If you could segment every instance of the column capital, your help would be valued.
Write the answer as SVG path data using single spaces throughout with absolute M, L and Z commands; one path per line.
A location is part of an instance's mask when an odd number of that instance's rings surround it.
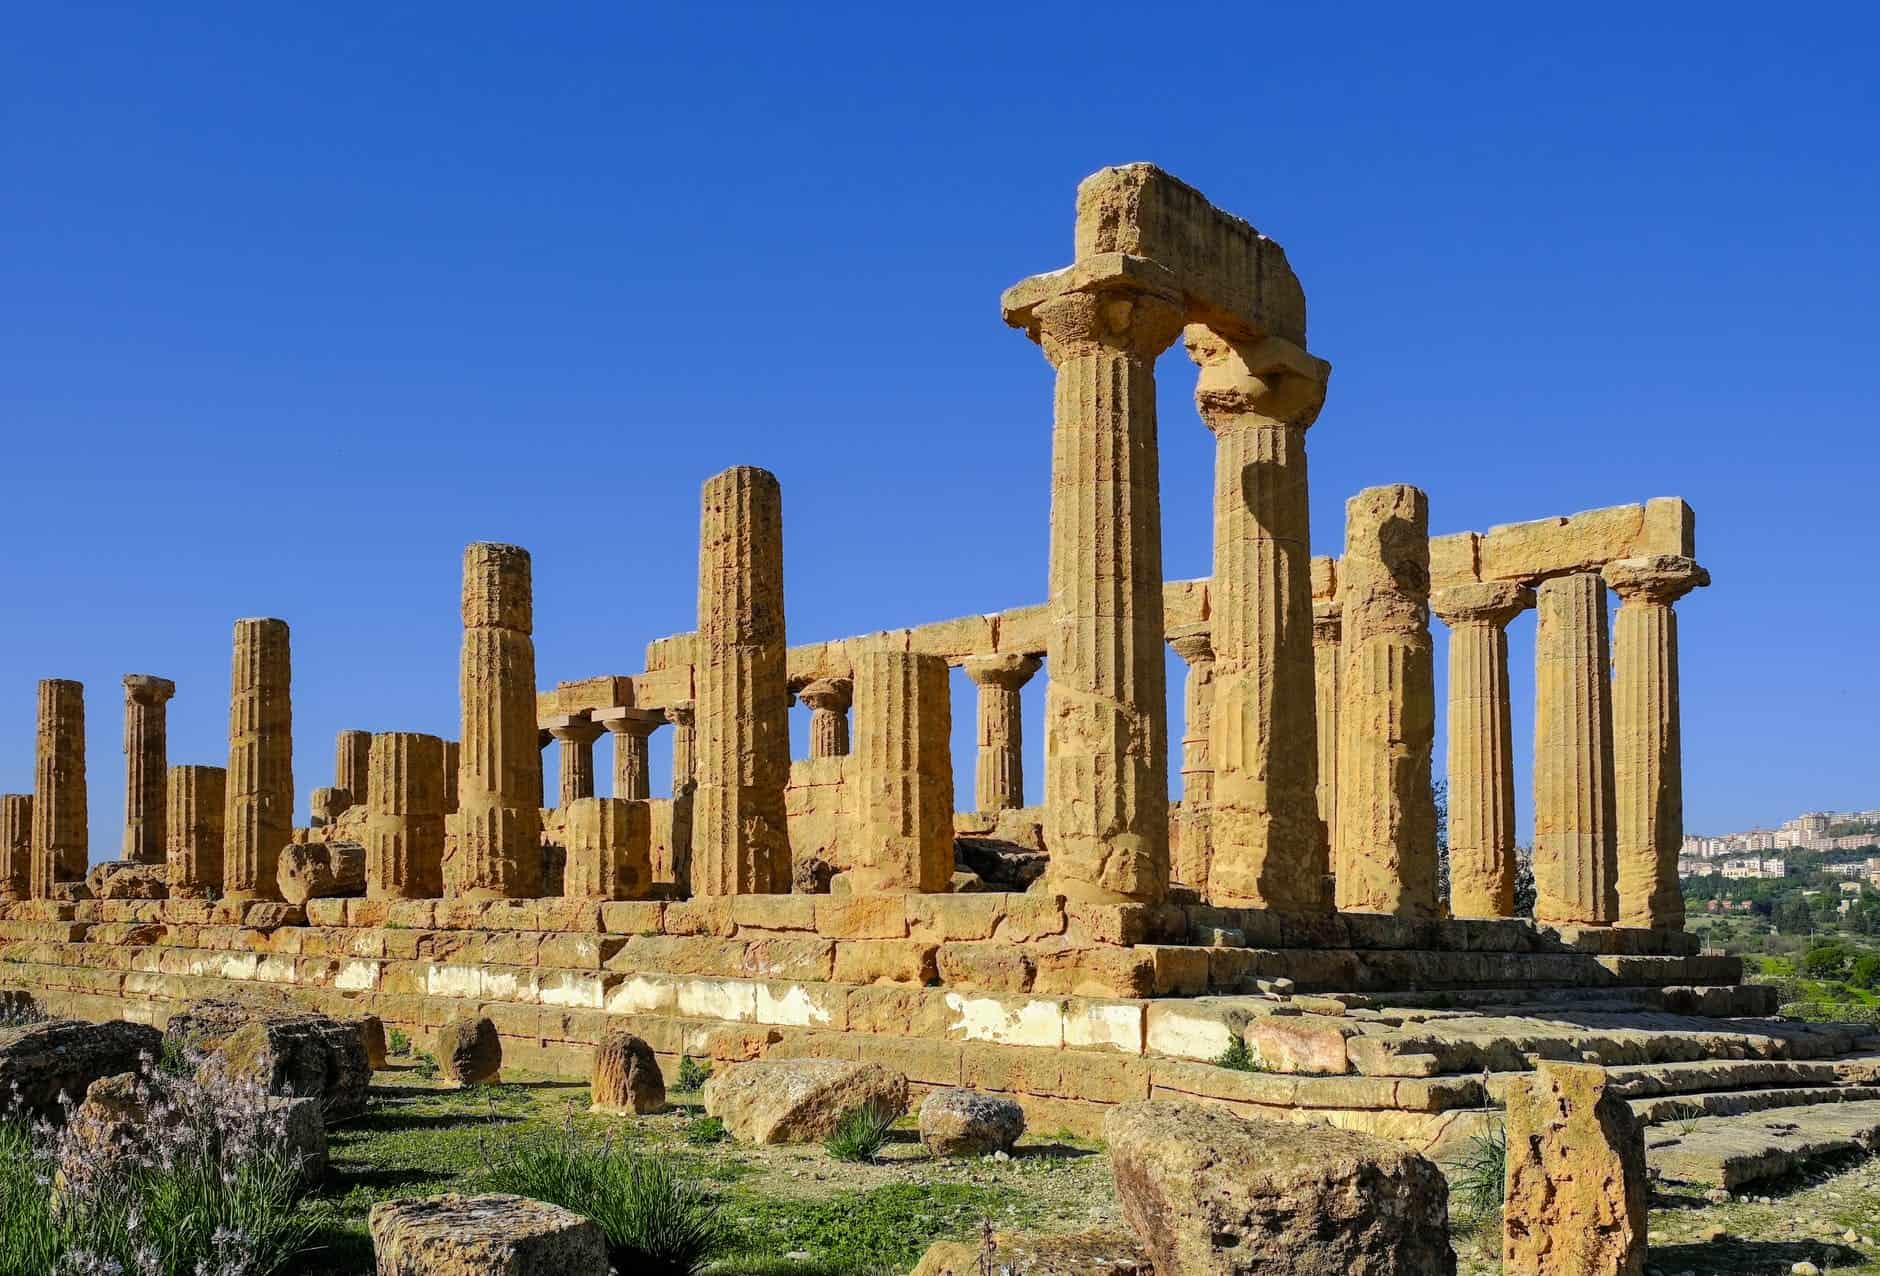
M 1313 635 L 1315 644 L 1328 644 L 1340 642 L 1342 633 L 1343 606 L 1333 599 L 1314 602 L 1312 609 Z
M 1696 588 L 1708 586 L 1711 582 L 1710 573 L 1690 558 L 1676 555 L 1653 555 L 1617 560 L 1607 564 L 1602 573 L 1605 583 L 1625 602 L 1639 601 L 1669 606 Z
M 644 737 L 667 722 L 666 714 L 660 710 L 617 706 L 593 710 L 593 719 L 602 728 L 617 735 L 631 735 Z
M 1203 664 L 1211 664 L 1215 658 L 1210 627 L 1204 623 L 1181 626 L 1170 631 L 1167 637 L 1168 644 L 1191 668 Z
M 1189 356 L 1200 368 L 1196 392 L 1197 409 L 1212 432 L 1249 426 L 1285 426 L 1304 430 L 1312 425 L 1323 406 L 1332 365 L 1291 342 L 1276 337 L 1234 342 L 1202 324 L 1189 324 L 1183 332 Z
M 668 722 L 678 728 L 689 727 L 695 724 L 695 706 L 693 701 L 681 701 L 667 705 L 663 711 Z
M 796 696 L 804 705 L 815 711 L 846 712 L 852 704 L 853 694 L 852 682 L 848 678 L 831 677 L 818 679 L 807 684 L 797 691 Z
M 1004 654 L 966 657 L 960 665 L 977 686 L 992 686 L 1014 691 L 1021 689 L 1042 666 L 1042 659 L 1035 654 L 1010 653 Z
M 1536 606 L 1535 590 L 1513 580 L 1465 583 L 1436 591 L 1431 595 L 1431 608 L 1434 614 L 1452 629 L 1465 624 L 1488 624 L 1498 628 L 1505 626 L 1519 614 Z
M 549 736 L 556 740 L 564 743 L 589 744 L 595 741 L 607 728 L 586 714 L 573 714 L 550 719 L 543 725 Z
M 152 675 L 142 674 L 127 674 L 122 679 L 127 700 L 147 705 L 160 705 L 172 698 L 177 687 L 173 681 Z
M 1006 320 L 1039 344 L 1052 365 L 1104 349 L 1151 360 L 1171 346 L 1182 330 L 1185 312 L 1181 293 L 1170 271 L 1149 260 L 1117 253 L 1096 255 L 1055 273 L 1030 278 L 1009 290 L 1001 302 Z

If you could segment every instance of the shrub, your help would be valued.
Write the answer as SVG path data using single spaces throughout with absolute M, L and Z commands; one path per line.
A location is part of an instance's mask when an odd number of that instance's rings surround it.
M 1260 1071 L 1264 1070 L 1243 1039 L 1236 1037 L 1225 1052 L 1214 1060 L 1215 1065 L 1228 1069 L 1246 1072 Z
M 877 1157 L 886 1141 L 895 1117 L 865 1105 L 845 1115 L 834 1131 L 824 1142 L 825 1149 L 835 1159 L 847 1162 L 871 1162 Z
M 1804 973 L 1813 978 L 1822 979 L 1832 978 L 1842 973 L 1848 958 L 1847 950 L 1839 943 L 1827 943 L 1810 948 L 1804 956 L 1802 965 Z
M 681 1092 L 695 1092 L 701 1089 L 712 1073 L 710 1068 L 701 1064 L 688 1055 L 682 1055 L 676 1074 L 676 1089 Z
M 412 1050 L 411 1038 L 403 1029 L 393 1028 L 388 1033 L 387 1053 L 393 1056 L 405 1056 L 410 1054 Z
M 1852 962 L 1848 981 L 1856 988 L 1871 991 L 1875 989 L 1876 982 L 1880 982 L 1880 954 L 1863 953 Z
M 420 1051 L 415 1052 L 414 1075 L 425 1081 L 435 1080 L 439 1075 L 439 1067 L 436 1058 L 427 1052 Z
M 510 1141 L 494 1163 L 489 1177 L 492 1190 L 529 1197 L 565 1207 L 594 1221 L 606 1236 L 610 1262 L 616 1270 L 649 1276 L 691 1276 L 728 1248 L 732 1238 L 720 1220 L 717 1205 L 710 1197 L 676 1175 L 670 1165 L 608 1140 L 597 1148 L 581 1139 L 571 1125 L 537 1136 Z
M 722 1120 L 714 1116 L 707 1116 L 690 1121 L 683 1129 L 683 1138 L 689 1144 L 696 1146 L 705 1146 L 721 1142 L 727 1138 L 727 1131 Z
M 1469 1218 L 1484 1219 L 1502 1208 L 1505 1190 L 1507 1139 L 1505 1127 L 1496 1126 L 1487 1133 L 1475 1136 L 1451 1164 L 1452 1176 L 1452 1194 Z

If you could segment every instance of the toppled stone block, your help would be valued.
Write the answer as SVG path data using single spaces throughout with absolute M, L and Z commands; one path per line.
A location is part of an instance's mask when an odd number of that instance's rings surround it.
M 614 1030 L 596 1049 L 591 1076 L 591 1110 L 598 1113 L 643 1114 L 661 1111 L 666 1107 L 666 1087 L 654 1051 L 643 1039 L 628 1032 Z
M 378 1276 L 609 1276 L 605 1237 L 596 1224 L 564 1208 L 510 1195 L 447 1195 L 428 1199 L 384 1202 L 372 1207 L 369 1220 Z
M 326 1122 L 340 1121 L 365 1114 L 372 1069 L 361 1024 L 313 1014 L 253 1019 L 220 1042 L 207 1065 L 234 1079 L 250 1081 L 276 1097 L 317 1099 Z
M 1642 1276 L 1646 1261 L 1647 1177 L 1644 1135 L 1628 1103 L 1615 1092 L 1603 1068 L 1542 1061 L 1533 1074 L 1510 1087 L 1506 1100 L 1507 1170 L 1503 1233 L 1503 1267 L 1510 1276 Z
M 902 1116 L 908 1109 L 908 1081 L 905 1075 L 877 1064 L 815 1059 L 761 1060 L 748 1061 L 716 1072 L 706 1084 L 702 1094 L 707 1114 L 719 1117 L 733 1137 L 756 1144 L 815 1142 L 828 1137 L 849 1114 L 865 1108 L 888 1120 Z
M 291 845 L 283 849 L 277 866 L 277 883 L 283 899 L 290 904 L 303 906 L 313 899 L 362 897 L 367 892 L 365 846 L 336 840 Z
M 964 1088 L 949 1088 L 932 1091 L 920 1106 L 918 1126 L 921 1143 L 935 1157 L 977 1157 L 1010 1150 L 1026 1128 L 1024 1108 L 1016 1101 Z
M 25 1113 L 57 1122 L 63 1119 L 62 1097 L 78 1104 L 94 1082 L 106 1077 L 138 1071 L 145 1057 L 153 1059 L 161 1052 L 163 1035 L 150 1026 L 119 1021 L 95 1024 L 67 1018 L 0 1030 L 0 1101 L 12 1104 L 15 1091 Z
M 445 1080 L 464 1085 L 495 1083 L 500 1079 L 502 1052 L 500 1035 L 491 1019 L 462 1017 L 444 1026 L 437 1034 L 436 1051 L 440 1074 Z
M 165 864 L 149 864 L 126 860 L 101 862 L 90 870 L 86 883 L 93 898 L 104 900 L 162 900 L 168 897 L 168 872 Z
M 1212 1105 L 1160 1100 L 1122 1104 L 1107 1116 L 1105 1128 L 1121 1210 L 1160 1272 L 1197 1276 L 1353 1276 L 1436 1276 L 1457 1269 L 1447 1230 L 1447 1185 L 1436 1165 L 1401 1144 L 1333 1127 L 1249 1120 Z
M 984 1240 L 969 1242 L 940 1241 L 932 1245 L 910 1276 L 978 1276 L 986 1270 L 1033 1276 L 1155 1276 L 1148 1257 L 1134 1237 L 1119 1229 L 1094 1229 L 1082 1232 L 1042 1236 L 1027 1236 L 996 1233 L 988 1246 Z

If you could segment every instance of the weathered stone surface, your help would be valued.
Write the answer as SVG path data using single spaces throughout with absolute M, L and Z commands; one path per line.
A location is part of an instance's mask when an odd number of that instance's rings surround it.
M 501 1039 L 493 1022 L 487 1017 L 466 1017 L 452 1021 L 437 1031 L 435 1045 L 440 1074 L 445 1080 L 464 1085 L 494 1083 L 500 1079 L 502 1060 Z
M 596 1049 L 591 1075 L 592 1110 L 600 1113 L 643 1114 L 661 1111 L 666 1107 L 666 1090 L 663 1077 L 653 1050 L 643 1039 L 628 1032 L 617 1030 L 609 1033 Z
M 802 687 L 797 693 L 797 699 L 811 710 L 809 755 L 812 759 L 846 756 L 850 751 L 849 713 L 853 697 L 852 680 L 844 678 L 832 677 L 818 679 Z
M 565 833 L 567 852 L 563 891 L 566 896 L 597 900 L 645 899 L 653 885 L 651 847 L 652 825 L 650 804 L 642 800 L 588 797 L 566 805 Z
M 146 1058 L 154 1060 L 162 1048 L 162 1034 L 148 1026 L 116 1020 L 97 1024 L 68 1019 L 55 1019 L 18 1028 L 0 1028 L 0 1096 L 12 1097 L 16 1090 L 21 1104 L 28 1113 L 57 1121 L 62 1119 L 61 1095 L 76 1103 L 83 1099 L 89 1087 L 101 1078 L 139 1070 Z
M 76 1172 L 94 1175 L 121 1157 L 144 1154 L 149 1149 L 148 1126 L 152 1104 L 163 1102 L 163 1078 L 149 1079 L 145 1073 L 127 1072 L 93 1081 L 73 1116 L 74 1139 L 69 1150 L 86 1162 Z M 328 1146 L 321 1102 L 317 1099 L 266 1097 L 256 1102 L 241 1100 L 244 1110 L 251 1112 L 269 1149 L 297 1166 L 302 1183 L 311 1186 L 318 1183 L 326 1170 Z M 76 1167 L 62 1164 L 60 1177 L 69 1180 Z
M 1643 1276 L 1646 1256 L 1647 1180 L 1644 1138 L 1629 1105 L 1610 1089 L 1605 1071 L 1595 1067 L 1542 1061 L 1531 1076 L 1510 1087 L 1506 1101 L 1507 1169 L 1503 1238 L 1503 1269 L 1511 1276 Z
M 1313 602 L 1314 678 L 1316 710 L 1316 739 L 1318 758 L 1317 806 L 1327 831 L 1328 846 L 1335 852 L 1338 841 L 1337 829 L 1340 689 L 1342 669 L 1342 609 L 1334 599 Z M 1313 559 L 1314 564 L 1330 560 Z
M 940 1241 L 929 1248 L 910 1276 L 980 1276 L 986 1270 L 981 1261 L 988 1258 L 992 1272 L 1009 1272 L 1014 1276 L 1154 1276 L 1153 1269 L 1138 1240 L 1122 1229 L 1094 1229 L 1082 1232 L 1037 1236 L 996 1233 L 989 1249 L 983 1241 L 964 1242 Z
M 352 1021 L 358 1025 L 366 1052 L 368 1067 L 375 1072 L 385 1067 L 388 1054 L 387 1036 L 382 1020 L 376 1015 L 364 1015 Z
M 167 808 L 166 859 L 170 896 L 174 899 L 209 899 L 221 894 L 223 875 L 226 770 L 222 767 L 185 765 L 169 767 L 167 778 Z
M 953 780 L 950 747 L 950 693 L 947 666 L 940 657 L 921 653 L 874 649 L 858 654 L 855 667 L 856 727 L 852 765 L 855 859 L 849 878 L 856 893 L 945 891 L 953 869 Z
M 1248 1022 L 1243 1038 L 1248 1048 L 1264 1068 L 1275 1073 L 1340 1075 L 1354 1071 L 1347 1052 L 1346 1040 L 1358 1033 L 1357 1026 L 1343 1019 L 1317 1015 L 1257 1016 Z
M 32 794 L 0 794 L 0 903 L 18 902 L 31 897 Z
M 106 862 L 93 866 L 86 880 L 93 897 L 102 900 L 160 900 L 168 897 L 167 869 L 164 864 L 121 860 Z
M 212 1050 L 206 1066 L 232 1078 L 252 1082 L 275 1096 L 317 1099 L 328 1124 L 364 1114 L 372 1070 L 361 1024 L 307 1014 L 253 1018 L 220 1040 Z
M 908 1077 L 880 1065 L 816 1059 L 754 1060 L 716 1071 L 702 1092 L 707 1113 L 720 1118 L 736 1139 L 759 1144 L 814 1142 L 828 1137 L 849 1113 L 865 1108 L 898 1119 L 908 1108 Z
M 545 728 L 557 745 L 559 778 L 557 806 L 565 808 L 576 801 L 596 796 L 593 757 L 595 743 L 605 731 L 604 726 L 587 714 L 557 715 L 546 723 Z
M 334 788 L 346 792 L 351 806 L 367 806 L 370 799 L 370 765 L 369 760 L 372 732 L 358 729 L 346 729 L 337 733 L 335 751 L 335 773 Z
M 302 905 L 313 899 L 361 897 L 366 893 L 366 849 L 356 843 L 337 842 L 294 843 L 282 850 L 277 869 L 277 887 L 285 903 Z
M 1181 743 L 1182 796 L 1176 822 L 1175 842 L 1171 849 L 1171 879 L 1191 888 L 1206 899 L 1211 855 L 1211 806 L 1212 800 L 1211 725 L 1214 700 L 1214 654 L 1207 626 L 1196 624 L 1170 635 L 1169 644 L 1185 662 L 1184 731 Z
M 384 1202 L 373 1206 L 369 1219 L 378 1276 L 609 1276 L 605 1236 L 595 1223 L 559 1206 L 509 1195 L 451 1196 Z
M 1024 785 L 1022 755 L 1022 689 L 1042 665 L 1036 655 L 1011 653 L 969 658 L 961 666 L 977 687 L 977 749 L 975 773 L 975 809 L 983 813 L 1024 807 Z
M 466 547 L 463 568 L 462 617 L 464 626 L 460 662 L 461 744 L 455 855 L 443 870 L 447 894 L 474 899 L 531 898 L 540 893 L 540 812 L 543 794 L 535 696 L 535 660 L 532 636 L 532 578 L 529 552 L 517 546 L 479 542 Z
M 373 735 L 368 751 L 369 798 L 367 802 L 363 880 L 365 894 L 376 899 L 427 899 L 444 894 L 443 861 L 446 830 L 446 795 L 443 781 L 445 749 L 437 736 L 411 732 L 390 732 Z
M 83 882 L 89 863 L 83 684 L 68 679 L 44 679 L 38 685 L 34 796 L 31 806 L 30 895 L 36 899 L 55 899 L 55 886 Z
M 279 900 L 277 874 L 279 853 L 292 839 L 294 800 L 292 761 L 291 664 L 289 627 L 284 620 L 252 617 L 235 622 L 231 683 L 229 747 L 224 816 L 223 897 L 242 900 Z
M 167 737 L 166 706 L 176 689 L 173 681 L 151 675 L 133 674 L 124 676 L 125 702 L 124 748 L 126 763 L 125 820 L 123 854 L 127 861 L 160 866 L 165 858 Z
M 921 1104 L 918 1120 L 919 1138 L 931 1155 L 938 1157 L 976 1157 L 1010 1150 L 1024 1132 L 1026 1123 L 1023 1107 L 1014 1100 L 963 1088 L 946 1088 L 932 1091 Z
M 1324 1126 L 1250 1120 L 1210 1105 L 1160 1100 L 1122 1104 L 1110 1112 L 1104 1124 L 1122 1213 L 1161 1272 L 1200 1276 L 1208 1274 L 1314 1276 L 1435 1276 L 1456 1271 L 1447 1233 L 1447 1186 L 1437 1166 L 1398 1143 Z
M 1611 674 L 1605 587 L 1597 573 L 1581 573 L 1545 581 L 1540 589 L 1535 645 L 1536 673 L 1535 745 L 1533 762 L 1535 917 L 1538 922 L 1556 924 L 1612 925 L 1618 914 L 1611 707 Z

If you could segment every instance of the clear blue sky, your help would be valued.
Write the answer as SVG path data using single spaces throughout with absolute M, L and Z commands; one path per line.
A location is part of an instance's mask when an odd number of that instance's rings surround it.
M 499 538 L 533 550 L 541 680 L 638 670 L 646 640 L 692 626 L 699 482 L 734 462 L 776 470 L 785 490 L 789 635 L 800 642 L 1043 599 L 1052 374 L 1037 350 L 997 318 L 1002 287 L 1069 261 L 1074 183 L 1103 164 L 1153 159 L 1284 243 L 1310 297 L 1312 349 L 1336 365 L 1329 404 L 1310 437 L 1315 548 L 1338 550 L 1344 497 L 1367 483 L 1417 482 L 1443 532 L 1677 493 L 1698 509 L 1700 554 L 1717 584 L 1682 605 L 1688 828 L 1720 832 L 1816 807 L 1880 806 L 1875 396 L 1880 200 L 1875 16 L 1869 6 L 1343 7 L 1316 21 L 1286 6 L 1054 6 L 126 5 L 71 3 L 17 8 L 0 62 L 0 790 L 30 789 L 35 679 L 68 676 L 87 684 L 94 859 L 114 855 L 122 816 L 121 674 L 171 676 L 171 761 L 224 760 L 231 620 L 277 614 L 293 623 L 300 818 L 343 726 L 456 733 L 457 570 L 464 542 Z M 1178 349 L 1160 364 L 1167 575 L 1207 573 L 1212 440 L 1192 412 L 1193 371 Z M 1522 824 L 1527 827 L 1531 617 L 1514 630 Z M 956 699 L 956 759 L 970 794 L 970 686 Z M 1042 778 L 1034 693 L 1029 782 Z

